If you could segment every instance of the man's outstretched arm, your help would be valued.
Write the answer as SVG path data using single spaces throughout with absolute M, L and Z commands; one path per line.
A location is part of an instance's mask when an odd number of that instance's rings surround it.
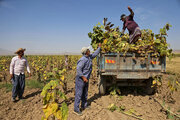
M 98 48 L 95 52 L 91 54 L 91 59 L 93 59 L 100 53 L 101 49 L 101 43 L 99 43 L 99 47 Z
M 133 16 L 134 16 L 134 13 L 130 7 L 128 5 L 128 10 L 130 11 L 130 15 Z

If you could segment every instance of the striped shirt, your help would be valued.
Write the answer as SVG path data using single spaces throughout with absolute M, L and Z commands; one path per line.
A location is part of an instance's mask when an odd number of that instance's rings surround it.
M 20 75 L 21 74 L 19 73 L 24 74 L 24 68 L 27 67 L 28 74 L 29 72 L 30 74 L 30 70 L 27 59 L 24 57 L 18 58 L 20 57 L 16 56 L 12 58 L 10 65 L 10 74 Z

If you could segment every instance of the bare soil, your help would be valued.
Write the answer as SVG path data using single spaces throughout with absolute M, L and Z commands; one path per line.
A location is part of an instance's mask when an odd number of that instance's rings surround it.
M 122 94 L 118 96 L 111 96 L 109 93 L 101 97 L 98 93 L 98 87 L 97 82 L 92 79 L 90 81 L 88 96 L 88 101 L 90 105 L 91 103 L 90 109 L 87 109 L 82 112 L 83 114 L 81 117 L 73 113 L 74 97 L 74 77 L 68 81 L 68 95 L 67 93 L 68 101 L 69 113 L 68 120 L 136 120 L 136 118 L 126 115 L 116 110 L 116 111 L 112 112 L 108 110 L 108 106 L 113 103 L 117 106 L 124 106 L 126 111 L 133 109 L 135 112 L 136 116 L 140 117 L 146 120 L 163 120 L 167 119 L 167 113 L 155 99 L 159 101 L 162 104 L 164 100 L 166 106 L 169 106 L 174 113 L 179 113 L 176 111 L 180 110 L 180 91 L 177 91 L 170 95 L 169 94 L 169 89 L 167 86 L 168 80 L 167 74 L 163 76 L 162 87 L 158 88 L 157 92 L 153 95 L 149 95 L 145 94 L 144 90 L 140 88 L 136 87 L 128 87 L 120 88 Z M 11 100 L 11 92 L 6 93 L 4 88 L 0 90 L 0 120 L 40 120 L 43 115 L 42 106 L 42 99 L 40 95 L 41 91 L 40 89 L 34 89 L 26 88 L 24 94 L 25 100 L 20 100 L 14 103 Z

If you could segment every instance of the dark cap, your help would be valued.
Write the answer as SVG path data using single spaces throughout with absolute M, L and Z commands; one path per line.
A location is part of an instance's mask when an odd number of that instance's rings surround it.
M 122 19 L 123 18 L 127 15 L 123 14 L 122 14 L 120 18 L 121 21 Z

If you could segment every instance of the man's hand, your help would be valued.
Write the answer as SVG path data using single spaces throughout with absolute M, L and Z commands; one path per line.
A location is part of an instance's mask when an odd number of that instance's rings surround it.
M 128 10 L 131 11 L 133 10 L 129 7 L 131 6 L 128 6 Z
M 83 76 L 82 77 L 82 78 L 84 82 L 88 82 L 87 78 Z
M 31 73 L 28 73 L 29 77 L 28 75 L 28 78 L 25 79 L 31 79 Z
M 10 74 L 10 79 L 14 78 L 13 77 L 13 74 Z
M 101 47 L 101 45 L 103 44 L 99 43 L 99 47 Z

